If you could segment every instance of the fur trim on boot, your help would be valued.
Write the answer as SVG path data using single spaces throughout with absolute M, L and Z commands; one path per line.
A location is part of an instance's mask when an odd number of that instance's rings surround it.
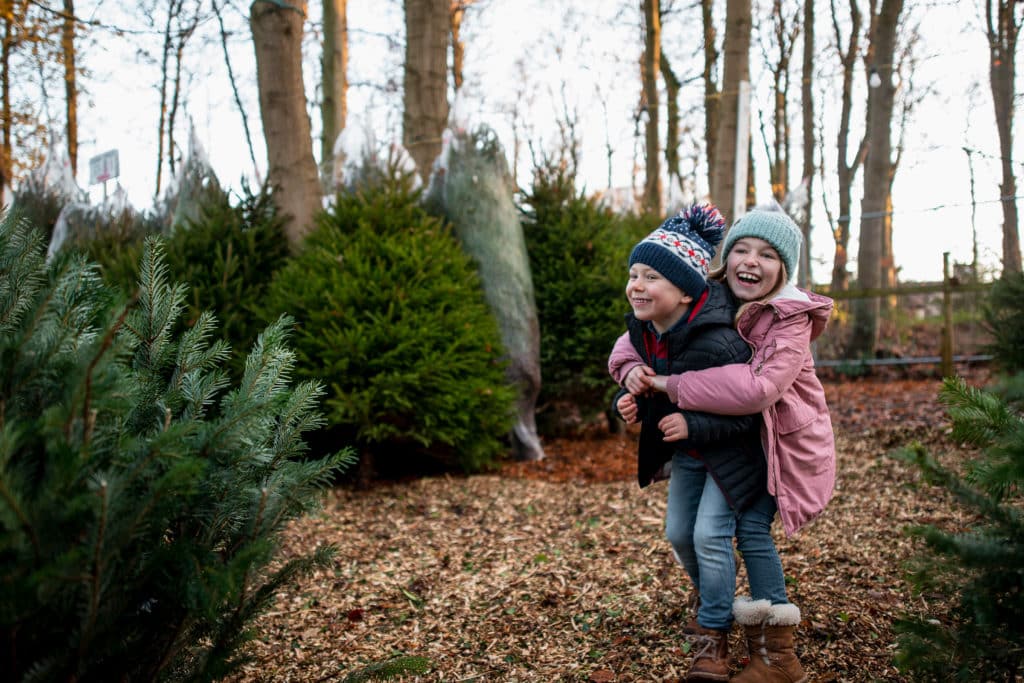
M 754 605 L 768 601 L 746 601 L 742 605 L 740 599 L 733 604 L 737 622 L 743 623 L 751 662 L 742 672 L 731 680 L 736 683 L 805 683 L 808 679 L 794 651 L 794 632 L 800 621 L 800 609 L 792 604 L 769 605 L 760 624 L 755 622 L 759 611 Z
M 769 600 L 752 600 L 750 597 L 744 596 L 734 600 L 733 611 L 735 621 L 742 626 L 759 626 L 768 619 L 771 608 L 771 604 Z

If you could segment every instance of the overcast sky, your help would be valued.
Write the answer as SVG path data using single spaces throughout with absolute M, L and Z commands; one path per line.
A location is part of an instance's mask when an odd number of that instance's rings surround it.
M 463 26 L 467 42 L 467 81 L 464 108 L 474 120 L 494 127 L 511 155 L 513 145 L 511 105 L 526 109 L 517 119 L 521 134 L 550 147 L 557 136 L 555 124 L 567 107 L 577 119 L 582 143 L 582 178 L 588 190 L 604 189 L 608 174 L 607 146 L 612 146 L 612 185 L 630 185 L 637 141 L 633 119 L 639 89 L 636 66 L 641 47 L 635 3 L 594 0 L 582 3 L 565 0 L 488 0 L 481 10 L 470 10 Z M 923 37 L 914 86 L 932 90 L 915 113 L 894 190 L 894 246 L 903 281 L 940 278 L 943 250 L 959 262 L 971 261 L 971 213 L 966 146 L 979 151 L 974 156 L 978 227 L 983 264 L 997 265 L 1001 252 L 998 151 L 987 79 L 987 51 L 984 36 L 968 27 L 976 21 L 974 3 L 931 1 L 926 12 L 918 9 Z M 136 59 L 136 38 L 105 38 L 89 48 L 84 60 L 93 72 L 87 83 L 90 95 L 81 113 L 80 185 L 88 185 L 88 158 L 115 147 L 120 152 L 121 183 L 137 209 L 151 206 L 155 177 L 158 70 Z M 405 33 L 400 3 L 350 0 L 348 6 L 351 37 L 349 123 L 371 126 L 381 138 L 400 134 L 401 42 Z M 197 135 L 222 183 L 237 187 L 241 178 L 255 175 L 218 45 L 190 62 L 194 76 L 187 86 L 187 112 L 195 123 Z M 265 156 L 256 97 L 253 51 L 243 24 L 229 48 L 252 133 L 259 173 L 265 173 Z M 666 19 L 662 38 L 679 71 L 693 74 L 700 47 L 699 16 Z M 816 178 L 812 255 L 816 282 L 829 280 L 833 245 L 821 198 L 821 181 Z M 755 45 L 751 53 L 753 90 L 752 140 L 758 172 L 766 170 L 759 114 L 768 104 L 769 77 L 760 63 L 760 48 Z M 830 89 L 817 104 L 825 113 L 827 190 L 834 190 L 834 119 L 838 115 L 839 95 Z M 314 99 L 317 74 L 315 37 L 308 41 L 307 96 Z M 689 108 L 702 97 L 702 85 L 695 81 L 683 87 L 682 107 Z M 839 72 L 833 54 L 824 47 L 816 62 L 824 74 Z M 520 149 L 520 183 L 529 181 L 529 151 Z M 826 22 L 818 28 L 819 45 L 824 45 L 829 28 Z M 767 199 L 767 180 L 759 176 L 759 199 Z M 311 19 L 318 22 L 319 2 L 310 2 Z M 703 169 L 699 174 L 698 195 L 707 191 Z M 799 131 L 799 111 L 793 107 L 793 130 Z M 187 137 L 183 126 L 177 140 L 185 146 Z M 389 79 L 399 90 L 379 88 Z M 853 211 L 855 237 L 859 212 Z M 156 36 L 141 37 L 155 46 Z M 103 16 L 113 19 L 108 3 Z M 856 258 L 856 241 L 849 251 Z M 216 31 L 215 22 L 203 30 Z M 853 199 L 859 206 L 859 187 Z

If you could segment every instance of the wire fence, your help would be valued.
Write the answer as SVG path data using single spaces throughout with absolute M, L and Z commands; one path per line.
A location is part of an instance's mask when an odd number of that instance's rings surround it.
M 953 375 L 956 364 L 988 362 L 992 357 L 986 352 L 992 337 L 984 324 L 983 305 L 991 284 L 951 275 L 947 264 L 943 281 L 939 283 L 906 285 L 889 288 L 835 292 L 816 290 L 836 300 L 836 311 L 827 329 L 815 344 L 816 366 L 851 375 L 866 374 L 872 367 L 889 366 L 938 365 L 943 376 Z M 872 298 L 880 300 L 879 335 L 874 354 L 869 357 L 851 357 L 847 349 L 854 348 L 852 336 L 857 333 L 853 325 L 855 301 Z

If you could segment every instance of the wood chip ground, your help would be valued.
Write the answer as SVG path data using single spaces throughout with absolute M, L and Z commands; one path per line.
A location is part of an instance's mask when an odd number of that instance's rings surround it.
M 429 673 L 396 679 L 407 681 L 673 681 L 685 675 L 688 658 L 680 628 L 686 620 L 691 587 L 663 537 L 666 484 L 640 490 L 634 481 L 635 433 L 616 436 L 588 435 L 546 442 L 546 461 L 510 464 L 499 473 L 468 477 L 444 476 L 380 485 L 364 492 L 342 488 L 330 491 L 322 512 L 289 526 L 284 554 L 305 552 L 322 543 L 339 548 L 334 567 L 287 587 L 256 625 L 257 638 L 248 650 L 253 659 L 232 681 L 333 681 L 368 664 L 397 655 L 420 655 L 432 662 Z M 904 578 L 905 562 L 917 549 L 903 529 L 922 522 L 960 529 L 969 523 L 942 491 L 921 484 L 919 474 L 888 454 L 913 439 L 923 440 L 944 461 L 954 465 L 968 452 L 948 441 L 948 425 L 936 399 L 939 381 L 832 383 L 827 386 L 837 432 L 838 472 L 835 496 L 824 514 L 794 538 L 785 539 L 777 522 L 775 529 L 791 599 L 802 611 L 797 651 L 813 681 L 905 681 L 894 666 L 894 621 L 909 612 L 943 618 L 949 597 L 914 595 Z M 734 671 L 738 671 L 742 652 L 737 628 L 732 636 Z M 737 592 L 746 589 L 742 570 Z

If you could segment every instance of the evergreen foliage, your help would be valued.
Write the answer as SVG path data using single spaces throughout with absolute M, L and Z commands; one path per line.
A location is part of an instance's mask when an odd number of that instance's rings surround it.
M 474 470 L 487 466 L 504 448 L 503 440 L 511 425 L 514 393 L 505 379 L 499 330 L 485 303 L 475 268 L 447 227 L 422 209 L 410 174 L 399 174 L 350 194 L 338 194 L 333 207 L 319 218 L 318 226 L 307 238 L 302 251 L 281 270 L 268 290 L 266 315 L 288 310 L 298 321 L 296 342 L 301 374 L 324 376 L 330 388 L 327 401 L 329 422 L 345 442 L 357 444 L 382 471 L 403 472 L 438 463 Z
M 187 218 L 175 228 L 165 243 L 165 258 L 172 279 L 188 284 L 184 322 L 191 326 L 205 310 L 213 313 L 220 323 L 218 334 L 234 348 L 250 348 L 265 322 L 256 311 L 274 274 L 286 261 L 288 254 L 282 219 L 278 215 L 268 192 L 253 193 L 244 185 L 242 197 L 233 205 L 228 194 L 215 187 L 206 189 L 196 219 Z M 136 286 L 143 233 L 126 234 L 111 230 L 81 245 L 88 254 L 102 265 L 105 280 L 130 296 Z M 244 357 L 234 356 L 229 363 L 234 377 L 242 375 Z
M 1002 370 L 1008 374 L 1024 372 L 1024 273 L 1004 273 L 1003 277 L 994 283 L 983 307 L 984 325 L 993 340 L 988 349 L 995 356 L 996 362 Z
M 68 199 L 58 192 L 52 191 L 38 183 L 30 176 L 20 187 L 14 190 L 13 195 L 12 208 L 28 222 L 43 232 L 44 238 L 48 240 L 53 232 L 54 225 Z
M 624 293 L 629 253 L 633 246 L 658 223 L 642 220 L 625 220 L 575 190 L 573 177 L 564 163 L 548 160 L 535 167 L 532 189 L 526 199 L 524 228 L 533 276 L 541 330 L 542 404 L 558 401 L 571 401 L 585 410 L 595 411 L 605 408 L 614 388 L 608 377 L 607 359 L 615 339 L 625 331 L 624 316 L 629 309 Z
M 187 296 L 185 285 L 170 285 L 158 239 L 146 242 L 136 300 L 124 305 L 109 293 L 95 266 L 71 250 L 44 264 L 41 237 L 9 214 L 0 223 L 0 585 L 0 675 L 8 681 L 214 680 L 240 665 L 253 618 L 267 607 L 277 589 L 300 573 L 329 562 L 333 549 L 327 546 L 270 568 L 284 524 L 318 505 L 321 488 L 350 457 L 346 451 L 316 460 L 306 457 L 303 434 L 323 423 L 315 407 L 323 389 L 313 380 L 290 387 L 295 355 L 285 344 L 292 323 L 286 316 L 268 327 L 253 346 L 240 384 L 230 389 L 222 368 L 229 346 L 214 338 L 215 318 L 206 313 L 180 335 L 174 333 Z
M 920 468 L 927 481 L 947 489 L 978 521 L 967 531 L 947 531 L 928 524 L 910 531 L 924 542 L 926 551 L 913 559 L 910 578 L 921 593 L 942 595 L 951 601 L 948 617 L 940 621 L 909 616 L 895 625 L 899 636 L 898 667 L 918 680 L 964 681 L 1015 680 L 1024 663 L 1024 518 L 1021 507 L 1024 478 L 1024 419 L 996 395 L 968 387 L 961 379 L 947 378 L 941 394 L 954 424 L 953 438 L 981 449 L 979 458 L 968 463 L 964 476 L 939 465 L 919 443 L 899 454 Z

